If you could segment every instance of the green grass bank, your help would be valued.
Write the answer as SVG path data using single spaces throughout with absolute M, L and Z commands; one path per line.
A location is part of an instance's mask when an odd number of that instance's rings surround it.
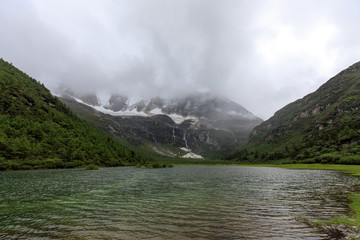
M 360 165 L 349 165 L 329 164 L 246 164 L 240 166 L 245 166 L 266 167 L 276 167 L 280 168 L 297 169 L 304 169 L 325 170 L 332 170 L 356 176 L 360 176 Z

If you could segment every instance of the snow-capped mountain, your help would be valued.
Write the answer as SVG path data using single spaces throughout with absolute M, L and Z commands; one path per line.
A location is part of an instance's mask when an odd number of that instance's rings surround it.
M 254 127 L 261 123 L 261 119 L 257 117 L 240 105 L 227 99 L 206 94 L 196 94 L 169 99 L 157 97 L 147 99 L 131 98 L 119 95 L 113 95 L 107 98 L 100 98 L 95 95 L 76 96 L 73 94 L 63 94 L 62 99 L 73 111 L 86 118 L 91 119 L 103 129 L 115 135 L 125 139 L 133 145 L 142 146 L 150 143 L 152 150 L 159 153 L 173 156 L 177 155 L 193 157 L 201 157 L 201 155 L 220 153 L 243 144 L 246 140 L 248 135 Z M 95 115 L 98 120 L 94 121 Z
M 107 101 L 103 103 L 98 99 L 96 95 L 88 95 L 75 97 L 68 94 L 66 96 L 72 98 L 78 102 L 85 104 L 103 113 L 115 116 L 140 116 L 147 117 L 160 114 L 169 116 L 176 124 L 180 124 L 187 120 L 192 120 L 193 124 L 198 123 L 214 129 L 229 130 L 250 130 L 263 121 L 257 117 L 240 105 L 227 99 L 213 96 L 209 94 L 195 94 L 180 98 L 165 99 L 158 97 L 147 99 L 130 98 L 118 95 L 112 95 Z

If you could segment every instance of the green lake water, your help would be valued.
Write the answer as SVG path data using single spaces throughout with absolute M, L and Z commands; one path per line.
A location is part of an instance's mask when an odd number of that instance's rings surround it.
M 0 172 L 0 239 L 186 239 L 331 239 L 297 219 L 301 217 L 326 220 L 346 214 L 348 210 L 347 193 L 360 190 L 360 178 L 354 177 L 331 171 L 311 170 L 294 170 L 275 168 L 263 168 L 224 166 L 178 166 L 173 168 L 161 169 L 150 169 L 129 167 L 117 168 L 102 168 L 96 171 L 88 171 L 80 169 Z

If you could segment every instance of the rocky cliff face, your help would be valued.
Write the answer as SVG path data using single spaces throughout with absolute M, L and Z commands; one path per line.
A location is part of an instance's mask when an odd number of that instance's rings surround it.
M 271 160 L 276 160 L 276 158 L 290 158 L 295 161 L 326 162 L 355 162 L 357 152 L 359 152 L 360 124 L 360 63 L 356 63 L 329 80 L 316 91 L 286 106 L 274 114 L 273 117 L 254 128 L 251 134 L 248 145 L 242 151 L 242 153 L 237 153 L 237 158 L 253 158 Z
M 102 105 L 97 101 L 93 101 L 94 97 L 88 102 L 89 96 L 83 97 L 78 97 L 68 96 L 62 100 L 71 108 L 80 115 L 92 121 L 104 130 L 113 134 L 121 138 L 134 145 L 166 155 L 173 156 L 184 156 L 190 151 L 198 155 L 220 157 L 225 152 L 245 143 L 248 135 L 253 128 L 262 121 L 241 106 L 228 100 L 205 94 L 193 95 L 182 98 L 172 99 L 154 98 L 147 100 L 142 100 L 132 101 L 128 98 L 116 95 L 112 95 L 106 103 Z

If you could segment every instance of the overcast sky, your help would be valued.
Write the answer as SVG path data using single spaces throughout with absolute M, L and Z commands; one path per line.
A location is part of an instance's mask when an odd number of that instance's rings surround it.
M 53 91 L 60 87 L 68 87 L 80 93 L 95 92 L 102 94 L 117 93 L 140 97 L 162 96 L 167 97 L 190 93 L 197 91 L 208 92 L 226 97 L 242 105 L 256 115 L 264 119 L 271 117 L 281 107 L 313 91 L 341 70 L 360 60 L 360 1 L 356 0 L 209 0 L 0 0 L 0 56 L 43 83 Z

